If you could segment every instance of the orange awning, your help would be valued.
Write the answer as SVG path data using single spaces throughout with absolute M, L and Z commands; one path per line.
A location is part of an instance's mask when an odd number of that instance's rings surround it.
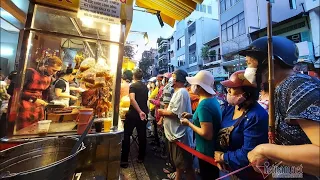
M 155 10 L 160 11 L 160 15 L 163 21 L 164 22 L 172 27 L 174 26 L 176 20 L 180 21 L 181 20 L 182 20 L 188 16 L 195 10 L 197 3 L 202 3 L 203 0 L 147 0 L 149 1 L 143 0 L 136 0 L 136 5 L 142 8 L 146 8 L 149 12 L 155 12 L 151 10 Z

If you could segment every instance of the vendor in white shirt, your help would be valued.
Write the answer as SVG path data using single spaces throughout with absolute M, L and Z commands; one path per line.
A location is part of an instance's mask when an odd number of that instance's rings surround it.
M 61 74 L 59 79 L 54 82 L 54 101 L 53 99 L 54 104 L 64 105 L 65 107 L 69 107 L 69 105 L 70 99 L 75 100 L 79 99 L 75 96 L 70 95 L 70 91 L 81 91 L 81 89 L 79 88 L 74 87 L 70 87 L 70 81 L 71 83 L 74 79 L 73 69 L 67 69 L 66 71 Z

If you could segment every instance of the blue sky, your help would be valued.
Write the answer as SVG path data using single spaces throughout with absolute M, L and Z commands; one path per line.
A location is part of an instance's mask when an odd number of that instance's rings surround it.
M 157 38 L 162 37 L 166 38 L 172 35 L 175 29 L 165 24 L 162 29 L 156 16 L 156 15 L 138 11 L 134 11 L 133 14 L 133 20 L 131 28 L 131 31 L 135 31 L 148 32 L 149 42 L 145 47 L 143 36 L 142 34 L 133 33 L 129 33 L 128 37 L 126 41 L 131 43 L 136 48 L 137 52 L 135 58 L 135 60 L 139 60 L 141 59 L 141 55 L 144 50 L 149 50 L 152 46 L 152 48 L 156 48 L 156 44 Z

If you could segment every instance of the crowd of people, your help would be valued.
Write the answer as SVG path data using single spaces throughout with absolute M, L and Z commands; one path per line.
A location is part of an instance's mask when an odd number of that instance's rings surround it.
M 245 56 L 248 68 L 234 73 L 226 80 L 221 82 L 225 89 L 226 94 L 225 99 L 221 100 L 214 88 L 215 79 L 209 71 L 201 70 L 193 77 L 189 77 L 186 71 L 179 69 L 171 73 L 160 74 L 156 77 L 150 79 L 147 83 L 143 82 L 143 71 L 137 68 L 133 73 L 133 77 L 123 76 L 121 87 L 121 97 L 128 95 L 130 102 L 130 107 L 124 122 L 124 136 L 121 155 L 121 167 L 127 168 L 130 149 L 130 140 L 135 127 L 138 135 L 139 154 L 137 162 L 143 163 L 146 153 L 147 137 L 153 138 L 150 144 L 155 155 L 166 160 L 163 170 L 168 179 L 180 180 L 184 177 L 189 180 L 197 179 L 194 167 L 194 156 L 179 146 L 176 142 L 180 142 L 207 156 L 215 159 L 217 167 L 201 159 L 198 160 L 199 174 L 202 180 L 215 179 L 253 163 L 252 167 L 247 168 L 229 177 L 231 179 L 263 179 L 260 167 L 274 163 L 280 163 L 279 167 L 290 166 L 303 166 L 303 179 L 317 179 L 320 175 L 320 151 L 319 147 L 320 121 L 320 79 L 294 72 L 293 68 L 298 56 L 296 45 L 292 41 L 283 37 L 273 36 L 274 54 L 274 73 L 275 85 L 274 104 L 269 104 L 268 73 L 267 55 L 268 50 L 267 37 L 260 38 L 251 43 L 248 48 L 239 52 L 241 55 Z M 57 80 L 52 79 L 55 74 L 62 69 L 62 61 L 57 57 L 47 58 L 43 66 L 27 69 L 21 98 L 20 115 L 21 123 L 17 124 L 18 129 L 28 125 L 36 119 L 43 119 L 43 109 L 49 103 L 43 99 L 44 93 L 53 87 L 54 100 L 69 106 L 71 100 L 78 99 L 71 91 L 79 91 L 78 87 L 72 87 L 74 76 L 72 69 L 68 69 L 61 74 Z M 13 94 L 13 89 L 17 72 L 13 71 L 7 78 L 0 80 L 1 124 L 1 136 L 4 136 L 8 105 Z M 268 133 L 268 110 L 271 105 L 275 111 L 275 137 Z M 147 135 L 147 122 L 151 122 L 151 134 Z M 274 139 L 274 144 L 267 143 L 269 139 Z
M 303 166 L 303 178 L 314 179 L 319 178 L 320 158 L 319 146 L 320 122 L 320 83 L 319 79 L 303 74 L 295 73 L 293 67 L 298 58 L 295 43 L 283 37 L 273 36 L 275 88 L 274 104 L 269 104 L 267 52 L 267 37 L 260 38 L 250 44 L 248 48 L 239 53 L 246 57 L 248 68 L 234 73 L 226 80 L 221 82 L 226 91 L 225 103 L 219 103 L 217 94 L 214 88 L 215 81 L 213 75 L 205 70 L 201 70 L 193 77 L 189 77 L 186 71 L 180 69 L 171 73 L 160 74 L 155 78 L 151 78 L 147 85 L 142 82 L 143 72 L 138 69 L 133 74 L 134 80 L 129 89 L 131 106 L 124 123 L 124 139 L 122 148 L 121 167 L 128 168 L 128 156 L 130 148 L 130 137 L 136 126 L 139 142 L 139 151 L 138 162 L 143 163 L 147 144 L 146 126 L 148 118 L 151 123 L 152 134 L 148 136 L 154 138 L 149 144 L 155 147 L 151 148 L 159 158 L 167 159 L 163 170 L 168 179 L 180 180 L 183 176 L 187 179 L 196 179 L 194 167 L 194 157 L 175 142 L 180 142 L 207 156 L 215 159 L 217 167 L 199 158 L 200 177 L 204 180 L 217 178 L 246 166 L 252 162 L 252 166 L 228 177 L 232 179 L 264 179 L 259 168 L 267 164 L 278 163 L 282 166 Z M 270 106 L 274 106 L 275 112 L 275 137 L 268 133 L 268 110 Z M 275 139 L 275 144 L 269 144 L 268 139 Z

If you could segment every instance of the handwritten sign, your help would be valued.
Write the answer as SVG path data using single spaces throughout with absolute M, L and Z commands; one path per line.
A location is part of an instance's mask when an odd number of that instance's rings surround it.
M 80 5 L 77 16 L 80 18 L 89 18 L 96 22 L 107 23 L 115 24 L 119 24 L 120 22 L 121 1 L 119 0 L 80 0 Z

